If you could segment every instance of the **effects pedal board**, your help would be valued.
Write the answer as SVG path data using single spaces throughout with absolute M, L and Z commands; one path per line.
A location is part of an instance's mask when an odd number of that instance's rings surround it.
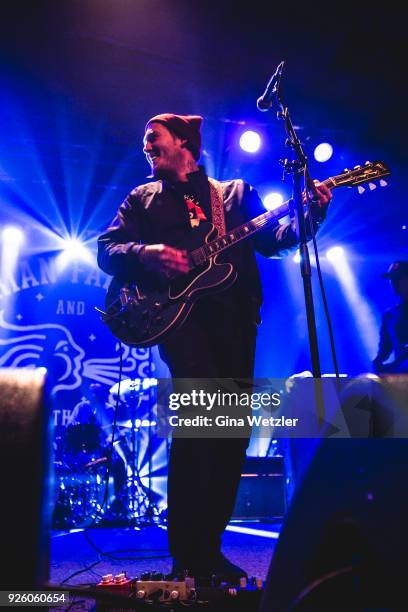
M 236 610 L 255 611 L 259 604 L 264 585 L 261 579 L 253 577 L 249 579 L 241 578 L 239 586 L 220 581 L 215 575 L 204 582 L 196 584 L 194 578 L 188 576 L 182 577 L 165 576 L 157 572 L 147 572 L 138 577 L 128 578 L 125 571 L 115 575 L 111 574 L 106 574 L 96 586 L 96 590 L 100 592 L 102 596 L 96 609 L 106 611 L 115 610 L 111 603 L 103 604 L 103 594 L 107 595 L 118 596 L 118 604 L 120 599 L 126 600 L 128 608 L 132 603 L 135 609 L 160 609 L 166 610 L 180 609 L 187 605 L 194 610 L 205 609 L 210 611 L 217 609 Z

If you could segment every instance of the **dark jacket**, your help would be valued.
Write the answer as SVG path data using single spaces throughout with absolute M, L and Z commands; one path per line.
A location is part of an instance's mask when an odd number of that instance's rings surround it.
M 100 236 L 98 242 L 98 263 L 102 270 L 125 281 L 131 279 L 135 280 L 144 272 L 138 260 L 138 248 L 131 249 L 136 245 L 163 243 L 175 247 L 180 245 L 187 232 L 195 231 L 190 225 L 189 215 L 181 193 L 184 190 L 195 191 L 208 220 L 211 218 L 210 191 L 206 173 L 201 169 L 189 175 L 189 182 L 172 185 L 164 181 L 155 181 L 136 187 L 127 197 L 120 207 L 115 218 L 105 233 Z M 254 249 L 266 257 L 278 256 L 297 245 L 297 236 L 291 224 L 280 225 L 277 220 L 274 226 L 259 232 L 254 236 L 235 245 L 228 251 L 228 260 L 234 264 L 238 274 L 238 279 L 233 288 L 224 293 L 226 300 L 230 292 L 236 297 L 237 292 L 260 305 L 262 301 L 262 289 Z M 222 181 L 226 227 L 227 231 L 265 212 L 265 208 L 255 189 L 241 180 Z

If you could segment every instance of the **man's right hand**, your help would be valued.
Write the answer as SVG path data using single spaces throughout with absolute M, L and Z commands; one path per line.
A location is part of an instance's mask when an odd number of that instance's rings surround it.
M 179 274 L 187 273 L 190 269 L 190 265 L 188 255 L 186 250 L 179 250 L 163 244 L 155 244 L 153 245 L 146 245 L 140 250 L 139 255 L 140 261 L 146 269 L 160 274 L 166 278 L 170 278 Z

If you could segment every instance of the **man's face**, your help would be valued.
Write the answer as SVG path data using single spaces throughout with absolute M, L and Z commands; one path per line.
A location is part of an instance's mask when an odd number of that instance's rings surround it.
M 155 178 L 160 179 L 170 179 L 174 177 L 182 167 L 184 160 L 185 153 L 184 140 L 174 135 L 161 123 L 153 122 L 149 126 L 145 133 L 143 141 L 144 145 L 143 150 L 150 165 Z

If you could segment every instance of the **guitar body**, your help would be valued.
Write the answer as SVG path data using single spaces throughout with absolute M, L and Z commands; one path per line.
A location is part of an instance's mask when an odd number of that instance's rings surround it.
M 178 329 L 185 321 L 196 301 L 203 296 L 226 289 L 233 284 L 237 275 L 231 263 L 220 261 L 220 255 L 215 255 L 201 265 L 196 266 L 188 273 L 168 282 L 154 274 L 138 283 L 134 282 L 122 283 L 114 278 L 109 287 L 105 301 L 106 313 L 103 318 L 114 336 L 126 344 L 138 347 L 148 347 L 162 342 L 172 330 Z M 218 232 L 212 224 L 202 223 L 189 236 L 187 241 L 177 247 L 190 252 L 217 238 Z

